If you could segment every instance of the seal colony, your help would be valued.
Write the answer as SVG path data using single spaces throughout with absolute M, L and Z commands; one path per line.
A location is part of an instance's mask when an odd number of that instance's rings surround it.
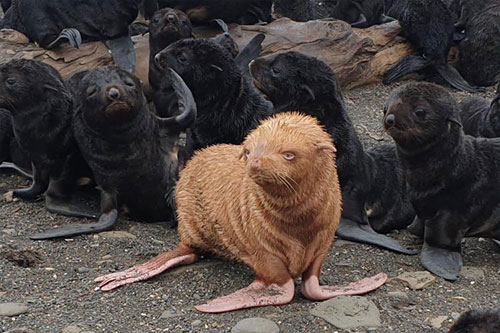
M 256 271 L 256 280 L 249 286 L 230 295 L 218 298 L 195 308 L 202 312 L 216 313 L 258 306 L 288 304 L 294 296 L 294 278 L 302 275 L 302 295 L 313 300 L 323 300 L 344 294 L 361 294 L 377 288 L 385 282 L 387 276 L 382 273 L 343 287 L 319 285 L 320 270 L 334 236 L 341 215 L 341 197 L 335 163 L 335 148 L 329 135 L 318 124 L 314 118 L 294 113 L 283 113 L 266 120 L 246 138 L 242 145 L 215 145 L 197 152 L 182 171 L 176 190 L 176 201 L 181 241 L 175 250 L 166 252 L 143 264 L 125 271 L 95 278 L 102 290 L 110 290 L 125 284 L 147 279 L 175 266 L 191 264 L 201 254 L 210 253 L 226 259 L 242 261 Z

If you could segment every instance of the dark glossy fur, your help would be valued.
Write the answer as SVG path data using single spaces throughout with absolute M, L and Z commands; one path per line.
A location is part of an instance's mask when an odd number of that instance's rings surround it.
M 362 14 L 366 17 L 366 22 L 361 27 L 365 28 L 374 25 L 383 23 L 383 15 L 385 11 L 384 0 L 339 0 L 337 5 L 333 13 L 333 17 L 342 20 L 351 24 L 356 22 L 360 19 L 360 15 Z
M 471 310 L 462 314 L 450 329 L 448 333 L 493 333 L 500 332 L 500 310 Z
M 394 92 L 389 99 L 385 117 L 386 132 L 396 141 L 398 154 L 408 186 L 408 194 L 418 216 L 424 223 L 424 241 L 431 246 L 460 253 L 461 241 L 464 236 L 499 238 L 500 176 L 500 139 L 475 138 L 465 135 L 459 122 L 459 105 L 443 87 L 428 83 L 408 84 Z M 388 126 L 389 117 L 394 116 L 394 126 Z
M 461 111 L 460 116 L 465 134 L 468 134 L 477 137 L 488 137 L 486 138 L 500 137 L 500 82 L 497 88 L 497 96 L 491 101 L 487 100 L 484 98 L 476 96 L 465 98 L 460 104 Z
M 379 233 L 387 233 L 394 230 L 404 229 L 411 224 L 415 216 L 415 212 L 409 198 L 407 191 L 407 185 L 402 172 L 397 154 L 395 145 L 383 145 L 366 150 L 365 158 L 366 168 L 368 171 L 371 185 L 368 194 L 366 204 L 367 213 L 371 227 Z
M 49 65 L 36 61 L 24 60 L 13 60 L 6 64 L 0 65 L 0 107 L 8 109 L 12 116 L 14 133 L 17 141 L 23 150 L 29 153 L 30 158 L 37 170 L 35 174 L 35 183 L 39 185 L 41 193 L 45 192 L 49 183 L 49 178 L 57 179 L 61 177 L 69 156 L 77 151 L 76 145 L 73 138 L 71 126 L 73 107 L 72 98 L 70 93 L 65 86 L 59 73 Z
M 153 102 L 158 115 L 164 117 L 170 116 L 173 110 L 177 110 L 177 99 L 169 81 L 169 76 L 165 75 L 165 71 L 158 68 L 154 58 L 160 51 L 169 45 L 181 39 L 192 37 L 192 26 L 190 21 L 186 14 L 179 10 L 168 8 L 164 8 L 154 13 L 149 24 L 149 42 L 150 48 L 149 71 L 149 82 L 153 92 Z
M 229 52 L 214 40 L 200 39 L 183 39 L 171 45 L 160 53 L 159 60 L 161 67 L 174 69 L 183 79 L 192 92 L 197 106 L 198 114 L 195 124 L 191 129 L 194 142 L 194 148 L 199 149 L 214 144 L 221 143 L 240 144 L 250 130 L 258 126 L 259 122 L 273 113 L 272 104 L 264 99 L 253 87 L 248 77 L 244 75 Z
M 500 81 L 500 39 L 497 37 L 500 36 L 500 3 L 495 0 L 460 0 L 462 12 L 459 21 L 457 24 L 457 30 L 464 33 L 463 39 L 458 42 L 459 52 L 459 61 L 458 68 L 463 77 L 468 81 L 479 86 L 490 86 L 495 84 Z
M 146 221 L 174 221 L 172 207 L 168 201 L 177 177 L 177 168 L 176 147 L 178 134 L 170 136 L 161 132 L 159 122 L 155 115 L 148 111 L 146 101 L 137 78 L 130 74 L 115 67 L 103 67 L 75 74 L 70 83 L 75 90 L 75 106 L 74 129 L 76 140 L 85 159 L 93 171 L 94 177 L 102 192 L 110 197 L 117 196 L 115 204 L 127 206 L 131 215 Z M 120 97 L 115 100 L 109 98 L 108 91 L 113 88 L 118 90 Z
M 328 0 L 324 1 L 312 0 L 275 0 L 273 4 L 273 16 L 283 16 L 299 22 L 303 22 L 311 20 L 333 17 L 333 13 L 337 2 L 336 0 Z
M 24 170 L 31 171 L 31 161 L 29 157 L 29 153 L 22 149 L 19 144 L 14 135 L 13 128 L 13 124 L 9 110 L 4 109 L 0 109 L 0 163 L 5 162 L 11 162 L 24 169 Z
M 80 32 L 84 41 L 114 39 L 120 37 L 127 36 L 129 32 L 128 25 L 133 22 L 137 15 L 139 6 L 136 0 L 16 0 L 0 23 L 0 28 L 10 28 L 20 31 L 44 48 L 56 39 L 62 30 L 66 28 L 75 28 Z
M 158 0 L 159 8 L 167 7 L 180 9 L 185 12 L 193 23 L 206 23 L 214 19 L 221 19 L 228 23 L 249 24 L 253 24 L 261 22 L 267 22 L 270 20 L 272 0 L 233 0 L 229 1 L 223 0 Z
M 1 6 L 4 13 L 9 9 L 12 3 L 12 0 L 1 0 L 0 3 Z

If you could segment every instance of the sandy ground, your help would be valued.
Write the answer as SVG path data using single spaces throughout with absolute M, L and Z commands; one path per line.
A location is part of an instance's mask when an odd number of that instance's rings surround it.
M 0 205 L 0 254 L 12 246 L 35 251 L 41 255 L 43 261 L 29 268 L 24 268 L 0 257 L 0 303 L 11 302 L 28 303 L 29 312 L 15 317 L 0 317 L 0 332 L 24 326 L 36 332 L 59 332 L 69 325 L 80 325 L 80 329 L 96 332 L 228 332 L 239 320 L 250 317 L 264 317 L 275 321 L 283 332 L 348 332 L 336 329 L 322 319 L 312 316 L 309 312 L 316 304 L 297 294 L 291 305 L 245 310 L 225 314 L 211 315 L 198 313 L 193 306 L 248 285 L 254 278 L 252 271 L 244 265 L 210 259 L 177 269 L 146 282 L 132 284 L 107 293 L 96 290 L 93 280 L 96 276 L 123 269 L 142 262 L 163 251 L 173 248 L 179 239 L 175 230 L 160 224 L 144 224 L 121 217 L 116 229 L 131 233 L 135 238 L 110 239 L 98 234 L 55 241 L 30 241 L 28 235 L 54 226 L 79 222 L 78 219 L 61 217 L 47 212 L 41 203 L 10 202 L 2 201 Z M 378 290 L 367 295 L 377 306 L 381 312 L 382 326 L 376 332 L 446 332 L 452 321 L 460 313 L 472 308 L 489 308 L 497 306 L 498 299 L 495 291 L 500 289 L 499 267 L 500 255 L 489 240 L 467 239 L 464 248 L 464 265 L 478 268 L 480 274 L 469 274 L 452 283 L 439 278 L 432 286 L 420 291 L 411 291 L 399 282 L 391 281 Z M 418 257 L 396 254 L 370 246 L 335 240 L 322 271 L 322 283 L 343 284 L 384 271 L 392 278 L 406 271 L 423 271 Z M 392 142 L 383 132 L 381 118 L 383 105 L 390 91 L 397 86 L 370 85 L 346 92 L 346 104 L 365 147 Z M 0 177 L 0 194 L 10 189 L 28 185 L 28 181 L 14 175 L 2 173 Z M 405 231 L 391 234 L 410 248 L 419 248 L 418 242 Z M 388 292 L 402 291 L 408 295 L 411 303 L 398 306 Z M 429 325 L 428 320 L 438 316 L 447 316 L 441 329 L 436 330 Z M 494 89 L 489 89 L 485 96 L 492 98 Z M 467 94 L 454 92 L 459 100 Z

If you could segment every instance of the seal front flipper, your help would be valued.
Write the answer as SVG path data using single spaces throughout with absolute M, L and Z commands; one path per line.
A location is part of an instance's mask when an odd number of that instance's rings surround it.
M 434 274 L 447 280 L 453 281 L 458 279 L 460 270 L 462 266 L 462 257 L 460 252 L 453 251 L 443 248 L 433 247 L 426 243 L 424 243 L 421 253 L 421 262 L 424 268 L 425 268 Z
M 360 28 L 364 28 L 368 27 L 368 23 L 366 18 L 364 14 L 362 13 L 361 12 L 357 21 L 351 24 L 351 27 Z
M 47 49 L 51 49 L 55 48 L 59 46 L 66 41 L 70 43 L 73 47 L 78 48 L 82 43 L 82 38 L 80 33 L 77 29 L 69 28 L 65 28 L 67 29 L 63 29 L 57 38 L 47 46 Z
M 13 170 L 19 173 L 20 175 L 24 177 L 32 180 L 33 178 L 33 176 L 29 171 L 25 170 L 13 163 L 8 162 L 4 162 L 0 164 L 0 169 L 7 170 Z
M 30 236 L 31 239 L 36 240 L 40 240 L 66 237 L 69 237 L 86 234 L 95 233 L 111 229 L 117 221 L 118 214 L 117 205 L 117 198 L 115 194 L 102 191 L 101 194 L 101 209 L 102 213 L 97 223 L 81 224 L 77 224 L 69 225 L 44 232 Z
M 49 183 L 49 179 L 48 170 L 38 167 L 38 168 L 32 163 L 33 176 L 33 180 L 32 184 L 29 188 L 21 189 L 17 189 L 12 192 L 15 196 L 27 201 L 31 201 L 35 200 L 39 196 L 43 194 L 47 190 Z
M 373 245 L 396 252 L 411 255 L 417 254 L 417 252 L 403 246 L 395 240 L 384 235 L 376 233 L 368 224 L 361 224 L 348 219 L 342 218 L 340 221 L 336 234 L 339 237 L 346 240 L 362 243 Z
M 455 68 L 448 64 L 439 64 L 434 66 L 436 70 L 445 81 L 455 88 L 459 90 L 470 92 L 483 92 L 484 89 L 477 87 L 472 86 L 466 81 L 462 77 L 459 73 Z
M 133 41 L 129 35 L 126 36 L 106 41 L 105 43 L 111 52 L 115 65 L 133 74 L 136 64 L 136 59 Z
M 407 74 L 409 74 L 425 68 L 430 65 L 430 61 L 427 59 L 420 56 L 414 55 L 407 55 L 400 60 L 387 71 L 384 76 L 383 81 L 385 85 L 389 84 L 397 80 Z
M 83 206 L 77 204 L 73 202 L 68 198 L 60 198 L 53 196 L 46 195 L 45 200 L 45 206 L 49 212 L 71 217 L 88 218 L 94 219 L 99 216 L 98 212 L 94 212 Z
M 253 37 L 250 41 L 238 54 L 235 59 L 235 64 L 245 75 L 249 75 L 249 66 L 250 62 L 259 57 L 262 50 L 262 43 L 265 38 L 265 34 L 258 34 Z

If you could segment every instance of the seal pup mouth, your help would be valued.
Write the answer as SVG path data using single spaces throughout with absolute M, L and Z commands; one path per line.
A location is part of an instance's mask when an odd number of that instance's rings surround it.
M 112 101 L 105 109 L 105 113 L 110 115 L 113 114 L 117 113 L 126 112 L 130 110 L 131 109 L 129 105 L 125 102 L 121 101 Z

